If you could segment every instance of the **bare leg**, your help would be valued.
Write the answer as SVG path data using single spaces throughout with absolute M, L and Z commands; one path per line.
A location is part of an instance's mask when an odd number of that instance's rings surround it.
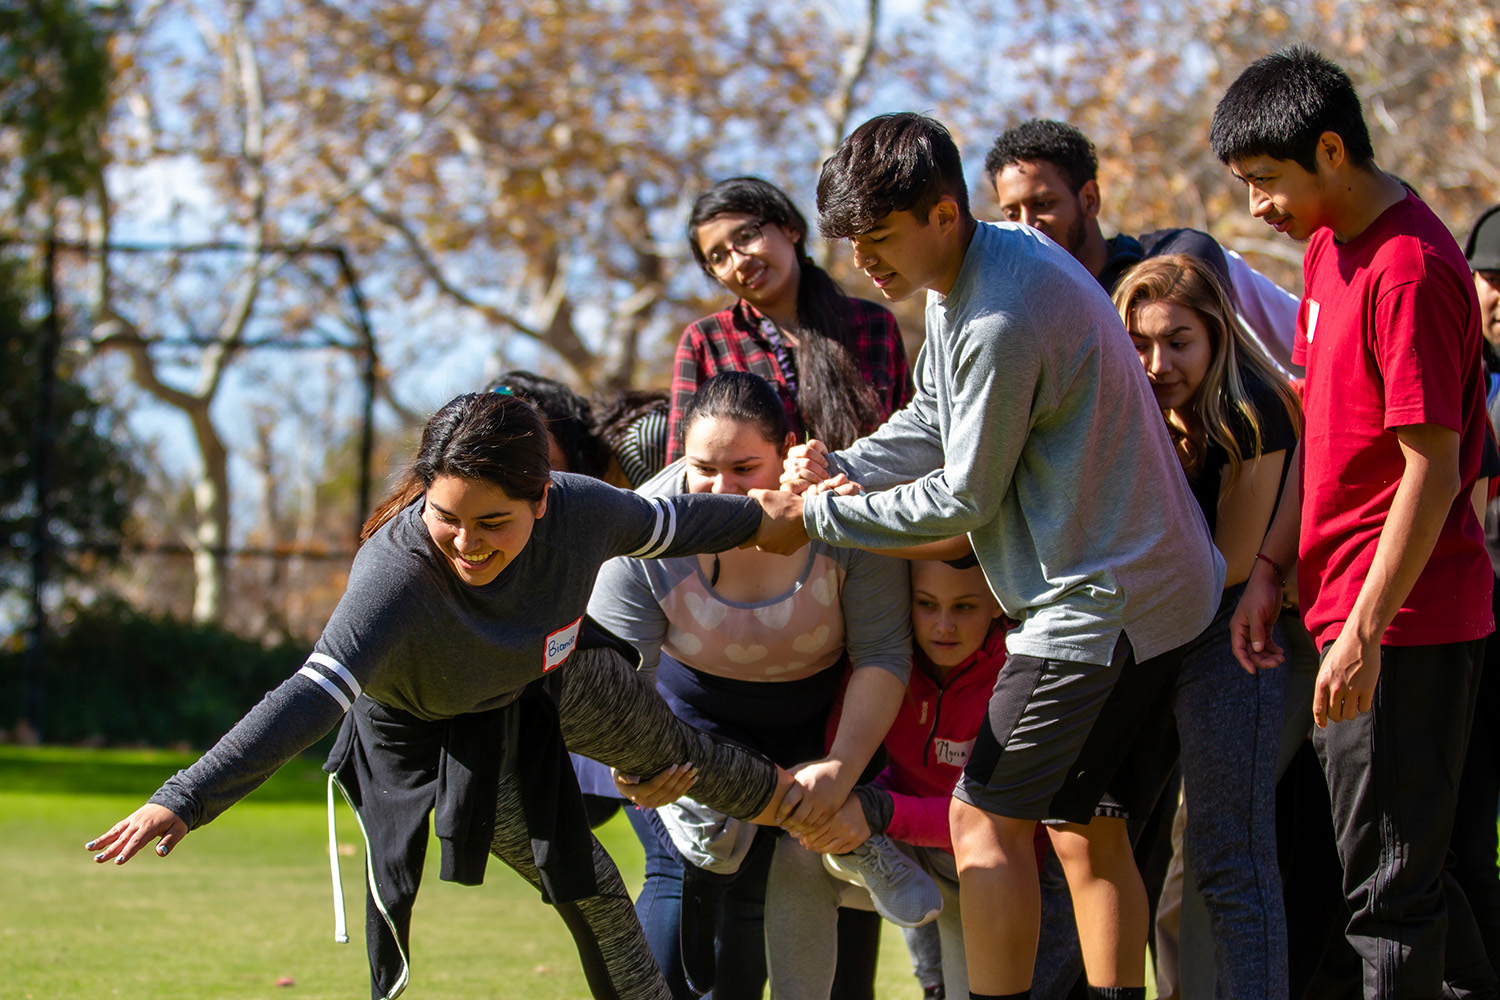
M 1046 827 L 1065 871 L 1072 896 L 1088 983 L 1092 986 L 1142 987 L 1145 983 L 1145 954 L 1148 931 L 1148 906 L 1145 889 L 1132 854 L 1125 819 L 1097 817 L 1087 825 L 1068 824 Z
M 1030 989 L 1040 924 L 1040 896 L 1033 840 L 1036 822 L 994 815 L 955 798 L 950 807 L 950 821 L 959 876 L 964 939 L 970 991 L 982 994 L 1008 994 Z

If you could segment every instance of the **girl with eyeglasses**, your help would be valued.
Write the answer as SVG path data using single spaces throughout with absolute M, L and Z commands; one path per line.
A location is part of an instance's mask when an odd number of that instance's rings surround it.
M 835 450 L 870 432 L 910 399 L 912 386 L 904 345 L 894 316 L 880 305 L 847 296 L 807 254 L 808 223 L 783 191 L 760 178 L 738 177 L 719 182 L 695 200 L 687 230 L 689 245 L 702 270 L 738 299 L 731 307 L 696 321 L 684 331 L 675 357 L 668 434 L 668 461 L 682 458 L 681 414 L 701 383 L 720 371 L 737 370 L 757 374 L 776 387 L 797 439 L 815 438 Z

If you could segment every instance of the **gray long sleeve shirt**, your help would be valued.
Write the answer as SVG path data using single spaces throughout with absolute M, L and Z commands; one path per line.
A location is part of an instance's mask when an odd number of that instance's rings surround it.
M 736 643 L 787 655 L 796 660 L 814 659 L 813 651 L 846 650 L 855 669 L 873 665 L 889 671 L 905 684 L 911 672 L 910 585 L 906 561 L 856 550 L 838 549 L 814 539 L 809 550 L 788 558 L 802 558 L 808 567 L 787 592 L 752 606 L 719 598 L 693 558 L 649 560 L 622 558 L 612 560 L 602 568 L 588 608 L 592 617 L 612 633 L 634 645 L 641 657 L 641 671 L 653 679 L 661 656 L 676 643 L 691 642 L 698 633 L 710 632 L 719 642 L 701 649 L 701 657 L 676 656 L 683 662 L 703 672 L 766 681 L 804 676 L 809 664 L 789 662 L 774 655 L 765 660 L 737 658 L 724 648 Z M 685 495 L 685 461 L 677 460 L 640 488 L 641 495 L 661 497 Z M 815 636 L 796 632 L 816 629 L 835 640 L 805 644 Z M 834 581 L 830 589 L 810 579 L 816 566 L 827 571 L 818 578 Z M 674 592 L 684 593 L 686 600 L 673 601 Z
M 1086 270 L 1056 244 L 1024 225 L 980 223 L 953 288 L 946 296 L 929 291 L 926 314 L 927 337 L 916 364 L 914 399 L 872 435 L 831 456 L 833 467 L 874 492 L 852 497 L 825 495 L 807 498 L 803 519 L 810 535 L 838 545 L 881 548 L 966 533 L 1005 613 L 1022 624 L 1006 640 L 1011 653 L 1106 664 L 1122 630 L 1142 660 L 1191 640 L 1208 625 L 1219 602 L 1225 569 L 1189 489 L 1134 348 L 1109 298 Z
M 760 524 L 760 506 L 745 497 L 702 495 L 650 500 L 579 475 L 554 474 L 547 507 L 526 546 L 492 583 L 477 587 L 462 582 L 435 549 L 421 517 L 421 501 L 401 510 L 362 547 L 354 560 L 347 588 L 304 667 L 270 693 L 199 761 L 170 779 L 150 800 L 176 812 L 192 828 L 210 821 L 335 726 L 356 697 L 364 696 L 422 719 L 433 720 L 500 707 L 515 699 L 527 684 L 567 660 L 600 565 L 616 555 L 669 556 L 727 549 L 751 537 Z

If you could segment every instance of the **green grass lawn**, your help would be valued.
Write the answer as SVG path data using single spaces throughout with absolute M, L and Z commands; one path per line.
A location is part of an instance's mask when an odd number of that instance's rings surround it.
M 338 830 L 352 943 L 335 945 L 326 846 L 325 783 L 316 762 L 296 762 L 213 824 L 192 834 L 167 860 L 145 852 L 123 867 L 95 865 L 82 845 L 139 805 L 173 771 L 191 762 L 192 756 L 152 751 L 0 748 L 0 1000 L 92 1000 L 96 998 L 277 998 L 283 1000 L 368 997 L 368 977 L 363 939 L 363 848 L 351 812 L 340 802 Z M 428 877 L 416 905 L 412 929 L 413 981 L 405 996 L 418 1000 L 587 998 L 588 994 L 570 938 L 555 914 L 515 875 L 495 861 L 485 886 L 466 889 Z M 884 1000 L 919 997 L 900 934 L 887 926 L 882 941 L 877 995 Z M 641 880 L 642 853 L 622 815 L 598 831 L 634 893 Z

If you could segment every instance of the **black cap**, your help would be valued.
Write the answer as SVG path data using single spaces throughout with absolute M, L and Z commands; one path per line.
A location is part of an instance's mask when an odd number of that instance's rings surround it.
M 1495 205 L 1486 210 L 1475 223 L 1465 247 L 1465 255 L 1472 270 L 1477 271 L 1500 270 L 1500 205 Z

